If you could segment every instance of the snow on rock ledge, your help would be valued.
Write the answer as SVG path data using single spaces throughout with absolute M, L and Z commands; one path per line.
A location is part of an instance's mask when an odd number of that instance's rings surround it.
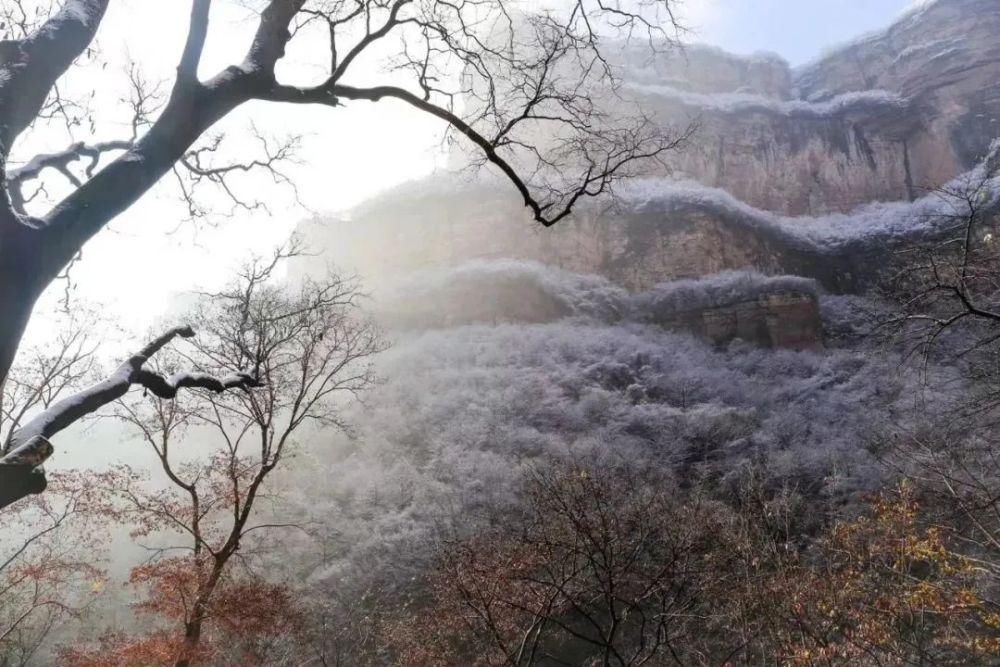
M 924 3 L 884 30 L 861 38 L 849 46 L 831 51 L 814 63 L 794 70 L 778 57 L 766 54 L 742 57 L 698 45 L 651 55 L 638 47 L 622 49 L 620 72 L 626 91 L 667 127 L 683 127 L 696 117 L 700 133 L 686 152 L 669 156 L 671 172 L 726 191 L 756 208 L 786 215 L 816 215 L 849 211 L 870 202 L 914 199 L 926 188 L 937 187 L 974 166 L 1000 131 L 1000 4 L 993 0 L 938 0 Z
M 350 219 L 314 221 L 299 228 L 311 245 L 340 267 L 360 274 L 375 288 L 415 272 L 459 266 L 471 260 L 526 259 L 580 274 L 597 274 L 626 289 L 644 291 L 664 281 L 705 276 L 728 270 L 754 270 L 769 274 L 793 274 L 815 279 L 833 293 L 861 290 L 901 243 L 939 237 L 956 211 L 938 195 L 932 193 L 913 201 L 868 204 L 851 212 L 812 216 L 782 216 L 752 207 L 724 191 L 695 183 L 658 178 L 635 179 L 622 186 L 618 203 L 610 207 L 604 202 L 580 208 L 576 215 L 547 230 L 532 224 L 509 185 L 501 182 L 457 180 L 453 177 L 437 176 L 396 188 L 351 212 Z M 1000 161 L 996 146 L 985 163 L 954 181 L 954 185 L 981 180 L 984 168 Z M 564 305 L 552 303 L 545 307 L 563 313 Z M 473 295 L 468 298 L 470 309 L 480 306 Z M 1000 183 L 990 183 L 996 200 Z
M 754 272 L 727 272 L 701 279 L 660 283 L 648 291 L 632 294 L 598 276 L 576 274 L 531 262 L 504 260 L 472 262 L 456 267 L 411 275 L 404 285 L 389 290 L 380 301 L 380 319 L 392 329 L 439 329 L 473 324 L 544 323 L 570 318 L 601 323 L 631 322 L 657 325 L 666 329 L 690 333 L 718 345 L 740 339 L 764 347 L 811 349 L 822 347 L 822 325 L 819 314 L 818 287 L 814 281 L 791 276 L 768 277 Z

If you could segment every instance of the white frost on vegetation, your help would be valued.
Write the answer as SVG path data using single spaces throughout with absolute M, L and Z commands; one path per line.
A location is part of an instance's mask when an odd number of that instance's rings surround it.
M 655 319 L 672 316 L 683 312 L 708 308 L 716 308 L 755 300 L 767 294 L 784 293 L 808 294 L 818 297 L 819 288 L 815 280 L 794 276 L 767 276 L 751 271 L 726 271 L 703 278 L 672 281 L 662 283 L 650 290 L 634 296 L 632 300 L 636 312 L 645 314 Z
M 859 351 L 832 350 L 822 353 L 759 349 L 737 343 L 719 351 L 688 336 L 646 325 L 565 320 L 557 323 L 462 326 L 402 336 L 382 360 L 381 376 L 387 379 L 356 417 L 357 438 L 342 442 L 336 456 L 316 454 L 307 460 L 308 479 L 295 481 L 302 504 L 330 522 L 329 533 L 336 535 L 337 556 L 313 576 L 334 586 L 360 586 L 379 576 L 404 579 L 424 569 L 434 538 L 453 527 L 472 531 L 481 512 L 517 508 L 517 489 L 526 471 L 546 461 L 595 457 L 652 465 L 683 480 L 706 479 L 725 488 L 748 463 L 762 464 L 779 484 L 787 483 L 801 493 L 840 497 L 876 486 L 880 472 L 865 447 L 866 437 L 881 424 L 885 409 L 902 408 L 914 395 L 915 384 L 888 361 Z
M 446 323 L 444 317 L 430 328 L 394 332 L 395 345 L 380 358 L 379 375 L 385 380 L 348 419 L 354 426 L 354 438 L 341 437 L 333 448 L 327 433 L 303 454 L 285 498 L 304 513 L 294 520 L 319 520 L 332 540 L 326 546 L 334 555 L 311 571 L 311 582 L 349 597 L 406 586 L 431 564 L 436 541 L 474 530 L 487 515 L 519 509 L 519 488 L 529 470 L 552 461 L 628 462 L 638 466 L 649 465 L 684 483 L 702 480 L 724 492 L 736 485 L 748 465 L 761 466 L 777 489 L 785 485 L 808 497 L 847 500 L 880 485 L 882 474 L 865 442 L 888 422 L 905 426 L 913 421 L 924 377 L 912 375 L 893 358 L 865 349 L 829 349 L 825 351 L 768 350 L 737 342 L 722 349 L 642 321 L 656 319 L 656 299 L 630 298 L 604 280 L 521 262 L 476 262 L 440 276 L 434 286 L 414 279 L 409 295 L 400 287 L 399 298 L 413 302 L 449 288 L 446 279 L 522 287 L 533 281 L 575 313 L 553 322 Z M 810 283 L 793 278 L 727 274 L 703 280 L 660 285 L 648 293 L 679 307 L 751 293 L 767 287 L 809 289 Z M 837 301 L 826 310 L 835 328 L 852 329 L 853 305 Z M 631 308 L 630 320 L 607 321 L 603 318 Z M 608 309 L 603 305 L 621 299 L 624 305 Z M 948 396 L 961 396 L 954 384 Z M 948 409 L 938 400 L 930 407 Z
M 804 100 L 782 100 L 746 93 L 721 93 L 705 94 L 686 91 L 666 85 L 629 83 L 627 87 L 642 94 L 658 96 L 698 109 L 728 113 L 762 113 L 803 118 L 826 118 L 856 112 L 879 112 L 887 110 L 899 110 L 907 108 L 909 102 L 899 95 L 886 90 L 872 90 L 847 93 L 822 102 L 812 102 Z
M 832 252 L 854 243 L 879 243 L 887 240 L 934 234 L 943 225 L 950 225 L 954 216 L 961 214 L 961 202 L 951 200 L 937 192 L 931 192 L 911 202 L 877 202 L 864 205 L 848 213 L 834 213 L 818 216 L 784 216 L 754 208 L 723 190 L 688 181 L 680 181 L 667 178 L 640 178 L 626 181 L 618 191 L 625 205 L 635 210 L 661 209 L 667 212 L 688 207 L 703 209 L 733 219 L 762 233 L 783 238 L 792 245 L 809 248 L 822 252 Z M 1000 143 L 994 141 L 987 158 L 974 169 L 946 184 L 942 189 L 962 189 L 970 184 L 983 183 L 983 204 L 995 207 L 1000 191 L 1000 176 L 985 178 L 985 170 L 995 162 L 1000 152 Z

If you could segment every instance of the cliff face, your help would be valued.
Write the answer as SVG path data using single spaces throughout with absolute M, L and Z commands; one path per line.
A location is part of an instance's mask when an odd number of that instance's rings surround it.
M 647 48 L 626 48 L 621 51 L 617 74 L 623 79 L 638 84 L 651 84 L 667 86 L 691 93 L 706 94 L 719 94 L 737 92 L 784 100 L 791 99 L 793 83 L 792 72 L 785 60 L 776 54 L 762 53 L 747 57 L 738 56 L 710 46 L 692 45 L 680 51 L 664 52 L 651 56 Z
M 489 262 L 471 262 L 455 268 L 437 269 L 410 274 L 410 279 L 389 289 L 380 301 L 379 319 L 393 330 L 428 330 L 473 324 L 546 323 L 574 317 L 590 323 L 655 325 L 669 330 L 690 332 L 719 346 L 737 339 L 755 342 L 761 346 L 812 349 L 823 345 L 816 282 L 789 276 L 766 277 L 758 273 L 724 272 L 709 279 L 668 282 L 643 291 L 628 292 L 603 277 L 562 271 L 534 262 L 505 260 Z
M 851 255 L 817 256 L 818 250 L 763 226 L 770 220 L 760 211 L 756 223 L 753 213 L 730 208 L 720 201 L 682 202 L 668 199 L 634 207 L 626 204 L 614 210 L 589 208 L 549 230 L 533 225 L 515 197 L 503 189 L 480 186 L 437 193 L 402 192 L 367 205 L 350 220 L 317 222 L 326 243 L 320 256 L 364 277 L 377 296 L 397 282 L 423 282 L 425 272 L 466 265 L 471 260 L 499 262 L 515 257 L 582 275 L 595 274 L 636 293 L 684 279 L 696 279 L 735 269 L 813 277 L 826 286 L 839 289 L 865 261 Z M 816 293 L 796 290 L 794 284 L 758 294 L 735 294 L 716 302 L 662 310 L 649 321 L 671 330 L 688 331 L 719 345 L 738 338 L 766 347 L 816 348 L 822 346 L 822 330 Z M 511 281 L 502 271 L 487 283 L 470 281 L 468 273 L 456 272 L 449 275 L 449 288 L 391 304 L 389 326 L 417 327 L 503 321 L 550 322 L 574 314 L 537 285 Z
M 797 95 L 810 100 L 824 99 L 832 95 L 875 88 L 894 91 L 910 100 L 922 109 L 923 126 L 911 148 L 915 182 L 939 183 L 958 172 L 971 167 L 983 154 L 992 139 L 1000 135 L 1000 75 L 1000 4 L 992 0 L 939 0 L 925 3 L 883 32 L 871 35 L 836 51 L 795 73 L 794 87 Z
M 362 276 L 374 287 L 418 271 L 458 265 L 470 260 L 524 259 L 583 274 L 599 274 L 630 290 L 648 289 L 663 281 L 700 277 L 732 269 L 753 268 L 770 273 L 782 272 L 794 253 L 743 226 L 726 211 L 710 204 L 672 211 L 656 206 L 625 210 L 585 210 L 549 229 L 538 229 L 513 195 L 501 188 L 475 187 L 439 193 L 400 192 L 356 210 L 350 221 L 320 221 L 324 242 L 323 256 Z
M 932 193 L 915 201 L 871 205 L 854 213 L 811 218 L 785 217 L 751 207 L 723 191 L 694 184 L 652 179 L 629 184 L 616 204 L 596 203 L 580 206 L 573 216 L 548 229 L 535 226 L 514 193 L 502 183 L 467 183 L 446 179 L 436 178 L 399 188 L 356 209 L 348 220 L 317 220 L 303 229 L 329 260 L 361 275 L 374 287 L 418 271 L 461 264 L 470 260 L 525 259 L 583 274 L 598 274 L 630 290 L 648 289 L 663 281 L 702 277 L 729 270 L 754 270 L 769 274 L 793 274 L 813 279 L 832 292 L 851 292 L 861 288 L 889 259 L 899 240 L 922 234 L 933 235 L 940 224 L 948 225 L 948 203 Z
M 351 220 L 326 224 L 310 237 L 322 239 L 332 260 L 362 274 L 371 285 L 422 269 L 457 265 L 472 259 L 524 258 L 582 274 L 599 274 L 630 290 L 647 290 L 663 281 L 695 278 L 733 269 L 805 276 L 838 293 L 863 288 L 873 271 L 884 265 L 898 239 L 932 232 L 942 201 L 924 193 L 973 168 L 1000 134 L 1000 4 L 994 0 L 938 0 L 908 13 L 889 29 L 832 52 L 810 65 L 793 71 L 780 57 L 765 54 L 744 59 L 706 46 L 650 57 L 646 51 L 623 49 L 618 66 L 626 85 L 663 124 L 684 125 L 697 118 L 700 128 L 688 150 L 671 156 L 669 174 L 651 172 L 618 203 L 598 202 L 549 230 L 532 226 L 508 183 L 460 184 L 442 176 L 397 189 L 351 213 Z M 739 313 L 692 313 L 677 321 L 711 339 L 726 339 L 731 329 L 765 344 L 782 344 L 784 330 L 797 347 L 815 341 L 815 298 L 799 303 L 790 293 L 788 307 L 747 299 Z
M 764 100 L 738 95 L 712 96 L 679 95 L 675 90 L 647 86 L 640 90 L 641 99 L 665 124 L 682 125 L 687 118 L 696 118 L 699 125 L 698 137 L 685 152 L 670 157 L 671 172 L 727 191 L 755 207 L 790 215 L 813 215 L 850 210 L 866 202 L 908 199 L 915 197 L 915 183 L 938 185 L 955 173 L 951 163 L 932 179 L 925 169 L 914 169 L 914 161 L 923 151 L 932 154 L 942 147 L 924 137 L 920 110 L 900 98 L 879 92 L 838 99 L 829 104 L 814 104 L 798 101 L 768 104 Z
M 922 188 L 939 186 L 979 161 L 1000 129 L 1000 4 L 992 0 L 939 0 L 911 12 L 887 30 L 830 53 L 812 65 L 794 71 L 773 55 L 739 59 L 713 49 L 693 47 L 683 52 L 667 52 L 642 68 L 639 54 L 624 57 L 623 73 L 634 89 L 665 124 L 681 124 L 698 117 L 702 129 L 692 149 L 672 160 L 674 170 L 705 184 L 724 189 L 755 207 L 792 215 L 848 211 L 865 202 L 913 199 Z
M 775 347 L 797 349 L 816 349 L 822 347 L 822 327 L 817 299 L 814 295 L 800 292 L 778 292 L 751 299 L 721 306 L 696 309 L 660 323 L 664 328 L 690 332 L 716 344 L 724 344 L 737 339 L 752 342 L 763 347 Z
M 993 0 L 939 0 L 923 3 L 885 30 L 867 35 L 828 53 L 813 63 L 795 71 L 793 85 L 796 95 L 808 100 L 821 100 L 842 93 L 872 89 L 894 90 L 909 98 L 928 98 L 942 104 L 951 99 L 962 105 L 970 95 L 991 90 L 994 97 L 997 87 L 996 68 L 1000 62 L 1000 45 L 996 38 L 1000 20 L 1000 6 Z

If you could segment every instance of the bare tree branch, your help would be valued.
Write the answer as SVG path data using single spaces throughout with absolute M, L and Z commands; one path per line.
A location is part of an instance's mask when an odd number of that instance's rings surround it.
M 191 189 L 200 181 L 217 185 L 237 207 L 255 207 L 232 188 L 227 178 L 249 169 L 263 169 L 280 182 L 287 180 L 277 165 L 291 156 L 284 147 L 265 146 L 264 159 L 211 163 L 212 144 L 197 148 L 199 140 L 219 121 L 246 102 L 263 101 L 336 106 L 342 102 L 397 100 L 437 119 L 469 145 L 471 167 L 492 165 L 513 185 L 537 221 L 548 226 L 568 217 L 581 199 L 602 195 L 644 162 L 657 160 L 689 139 L 692 131 L 663 129 L 623 100 L 608 51 L 625 41 L 640 37 L 654 49 L 672 41 L 664 26 L 675 25 L 670 0 L 574 0 L 548 12 L 517 11 L 505 0 L 262 0 L 252 42 L 243 59 L 202 81 L 198 73 L 210 28 L 211 0 L 191 0 L 188 29 L 167 102 L 154 112 L 155 94 L 135 68 L 130 70 L 132 129 L 129 139 L 76 141 L 67 149 L 43 152 L 18 169 L 7 170 L 14 141 L 34 122 L 51 114 L 71 116 L 58 83 L 88 50 L 109 6 L 109 0 L 60 0 L 59 9 L 37 26 L 19 4 L 10 10 L 17 24 L 16 38 L 0 42 L 0 304 L 6 315 L 0 323 L 0 379 L 7 376 L 36 299 L 78 255 L 86 242 L 170 173 L 177 174 L 192 214 L 198 213 Z M 15 433 L 1 464 L 35 465 L 51 453 L 47 438 L 138 384 L 165 397 L 184 387 L 215 389 L 246 385 L 258 375 L 217 378 L 194 374 L 165 378 L 142 366 L 149 355 L 128 360 L 112 377 L 73 398 L 54 404 Z M 278 80 L 278 66 L 293 41 L 310 39 L 310 34 L 328 45 L 317 49 L 327 79 L 313 86 L 293 86 Z M 28 202 L 40 209 L 49 170 L 67 180 L 73 191 L 40 214 L 26 212 Z M 262 350 L 249 350 L 248 362 L 260 362 Z M 358 63 L 379 61 L 375 74 Z M 330 386 L 313 387 L 322 397 Z
M 151 357 L 177 337 L 191 338 L 196 334 L 188 325 L 171 329 L 155 339 L 126 361 L 107 379 L 49 406 L 10 435 L 4 456 L 0 460 L 0 466 L 34 467 L 42 464 L 53 452 L 49 439 L 65 428 L 102 407 L 120 398 L 134 385 L 139 385 L 164 398 L 173 398 L 181 388 L 203 388 L 218 392 L 233 388 L 246 388 L 260 386 L 256 376 L 249 373 L 238 373 L 219 379 L 202 373 L 178 373 L 166 378 L 144 367 Z
M 191 85 L 197 83 L 197 71 L 208 32 L 209 16 L 211 0 L 193 0 L 191 13 L 190 26 L 187 39 L 181 59 L 177 69 L 177 85 Z

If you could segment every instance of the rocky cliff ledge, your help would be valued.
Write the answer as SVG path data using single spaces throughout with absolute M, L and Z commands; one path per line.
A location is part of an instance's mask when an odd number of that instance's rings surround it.
M 379 320 L 390 329 L 431 329 L 475 324 L 546 323 L 568 318 L 600 323 L 635 322 L 692 334 L 719 346 L 738 339 L 764 347 L 815 349 L 823 346 L 817 287 L 814 281 L 788 276 L 767 277 L 754 272 L 726 272 L 703 279 L 666 282 L 633 294 L 598 276 L 571 273 L 533 262 L 497 260 L 472 262 L 451 268 L 413 274 L 408 281 L 383 293 Z
M 664 281 L 699 278 L 727 270 L 752 270 L 771 275 L 790 274 L 812 278 L 832 293 L 861 291 L 888 264 L 898 243 L 936 236 L 947 223 L 949 203 L 923 190 L 967 177 L 974 181 L 1000 161 L 1000 62 L 1000 0 L 936 0 L 908 13 L 890 28 L 835 51 L 807 67 L 793 70 L 778 56 L 737 57 L 712 48 L 696 47 L 654 58 L 624 49 L 619 63 L 625 83 L 665 123 L 686 123 L 698 117 L 702 128 L 689 151 L 673 157 L 672 174 L 652 172 L 627 184 L 619 202 L 596 202 L 550 230 L 531 225 L 510 184 L 482 181 L 468 184 L 442 175 L 395 189 L 348 214 L 349 219 L 306 226 L 305 233 L 328 258 L 362 275 L 373 288 L 419 271 L 458 266 L 469 260 L 523 259 L 582 274 L 597 274 L 632 292 L 648 291 Z M 763 344 L 809 345 L 819 324 L 814 302 L 794 291 L 760 300 L 755 296 L 674 316 L 679 326 L 717 340 L 746 335 Z M 552 316 L 544 293 L 521 301 L 512 293 L 493 295 L 528 318 Z M 469 312 L 484 310 L 473 300 Z M 989 186 L 1000 193 L 996 177 Z
M 1000 129 L 1000 3 L 993 0 L 937 0 L 910 11 L 890 28 L 833 51 L 810 66 L 794 70 L 776 56 L 766 54 L 742 59 L 712 48 L 692 47 L 643 60 L 640 50 L 623 55 L 622 75 L 636 93 L 664 124 L 682 125 L 697 117 L 702 129 L 693 148 L 671 162 L 675 172 L 710 186 L 720 187 L 757 208 L 793 215 L 845 212 L 867 202 L 913 199 L 925 188 L 939 186 L 979 161 Z
M 621 189 L 619 200 L 580 206 L 576 215 L 547 230 L 533 224 L 512 190 L 501 182 L 468 182 L 441 176 L 403 185 L 351 212 L 350 220 L 317 220 L 301 228 L 315 247 L 337 264 L 362 275 L 373 287 L 418 271 L 455 266 L 468 261 L 508 258 L 534 261 L 578 273 L 601 275 L 630 290 L 645 290 L 663 281 L 701 277 L 729 270 L 753 270 L 768 274 L 790 274 L 812 278 L 833 293 L 855 292 L 871 283 L 888 265 L 899 244 L 937 236 L 950 227 L 959 205 L 933 193 L 912 201 L 870 204 L 847 214 L 806 217 L 782 216 L 752 207 L 720 189 L 663 179 L 636 179 Z M 961 178 L 979 181 L 983 170 L 1000 160 L 997 156 Z

